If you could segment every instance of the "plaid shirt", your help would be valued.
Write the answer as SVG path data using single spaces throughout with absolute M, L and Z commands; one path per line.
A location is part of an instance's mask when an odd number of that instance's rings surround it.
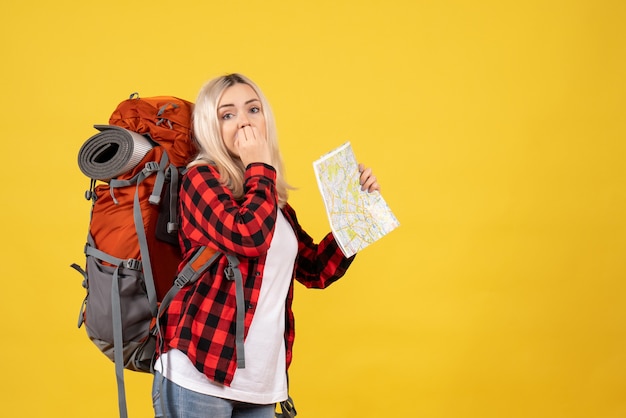
M 243 201 L 235 201 L 230 190 L 219 183 L 219 174 L 213 165 L 192 167 L 184 177 L 180 195 L 181 217 L 180 237 L 185 257 L 189 256 L 197 248 L 204 245 L 238 256 L 244 283 L 244 295 L 246 311 L 244 324 L 246 336 L 253 318 L 261 287 L 266 257 L 272 238 L 279 208 L 275 184 L 276 172 L 271 166 L 257 163 L 249 165 L 245 173 L 245 195 Z M 164 328 L 164 351 L 175 348 L 185 352 L 194 365 L 210 379 L 229 386 L 236 370 L 235 334 L 236 307 L 234 282 L 226 279 L 224 269 L 228 264 L 225 256 L 196 282 L 182 289 L 172 301 L 163 318 Z M 343 275 L 353 259 L 344 257 L 330 232 L 318 245 L 300 226 L 293 209 L 287 204 L 281 210 L 295 232 L 298 243 L 298 253 L 286 302 L 285 335 L 287 368 L 290 364 L 295 333 L 292 307 L 294 278 L 310 288 L 325 288 Z

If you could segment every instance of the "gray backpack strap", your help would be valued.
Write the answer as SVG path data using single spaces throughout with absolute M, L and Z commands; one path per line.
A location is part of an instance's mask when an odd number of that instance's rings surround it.
M 85 249 L 85 254 L 106 262 L 111 264 L 117 266 L 113 273 L 111 289 L 112 326 L 114 350 L 114 359 L 118 393 L 118 402 L 120 418 L 127 418 L 125 387 L 123 371 L 124 369 L 122 319 L 121 304 L 120 295 L 119 270 L 123 267 L 136 270 L 141 270 L 142 266 L 142 262 L 135 259 L 120 259 L 95 248 L 90 234 Z M 82 324 L 82 306 L 79 321 L 79 328 Z M 84 308 L 85 302 L 82 303 Z
M 157 174 L 154 187 L 149 200 L 151 204 L 160 204 L 161 194 L 165 181 L 165 173 L 167 169 L 169 161 L 168 155 L 164 152 L 159 163 L 152 161 L 146 163 L 143 170 L 136 174 L 131 179 L 112 179 L 108 182 L 111 189 L 111 195 L 114 201 L 117 203 L 114 194 L 114 188 L 126 187 L 140 183 L 144 179 L 155 173 Z
M 159 164 L 153 161 L 146 163 L 144 169 L 130 179 L 126 180 L 122 180 L 112 179 L 109 183 L 112 198 L 115 202 L 114 189 L 120 187 L 136 186 L 133 207 L 133 217 L 139 245 L 143 268 L 145 285 L 151 311 L 153 315 L 157 315 L 157 297 L 156 290 L 147 240 L 139 198 L 139 186 L 148 177 L 156 173 L 156 180 L 149 201 L 152 204 L 159 204 L 165 178 L 165 170 L 169 160 L 166 152 L 164 153 Z
M 177 207 L 178 200 L 179 172 L 177 167 L 170 165 L 168 168 L 168 174 L 170 181 L 170 191 L 169 212 L 170 216 L 169 221 L 167 224 L 167 233 L 173 233 L 178 230 Z
M 161 332 L 160 319 L 163 313 L 167 308 L 179 290 L 188 284 L 194 283 L 220 256 L 221 252 L 214 252 L 208 260 L 204 261 L 206 257 L 205 251 L 207 250 L 207 246 L 201 246 L 194 254 L 181 270 L 174 281 L 174 284 L 167 293 L 162 300 L 158 310 L 156 324 L 154 331 L 158 337 L 159 343 L 158 351 L 162 353 L 163 336 Z
M 69 266 L 73 268 L 83 275 L 83 281 L 82 286 L 87 290 L 87 294 L 84 299 L 81 305 L 79 313 L 78 322 L 77 326 L 80 328 L 84 322 L 84 312 L 87 301 L 88 295 L 88 277 L 86 271 L 76 263 L 74 263 Z
M 108 181 L 109 187 L 109 191 L 112 198 L 115 204 L 119 204 L 115 196 L 115 192 L 114 192 L 116 188 L 125 187 L 131 186 L 137 184 L 138 180 L 143 175 L 145 169 L 129 179 L 122 180 L 116 179 L 112 179 Z
M 89 256 L 93 256 L 93 257 L 106 262 L 110 264 L 131 269 L 140 271 L 142 268 L 142 261 L 135 259 L 122 259 L 115 257 L 96 248 L 95 247 L 91 235 L 89 235 L 88 242 L 85 247 L 84 253 Z
M 237 368 L 245 368 L 244 335 L 244 329 L 245 307 L 243 287 L 243 281 L 241 272 L 239 268 L 239 261 L 235 255 L 227 255 L 229 264 L 225 270 L 225 274 L 228 280 L 235 280 L 236 296 L 236 342 L 237 364 Z
M 118 403 L 120 418 L 128 418 L 126 404 L 125 387 L 123 369 L 124 371 L 123 344 L 122 319 L 120 295 L 119 274 L 118 274 L 120 266 L 118 265 L 114 272 L 112 283 L 111 296 L 113 334 L 114 344 L 114 359 L 116 376 L 118 393 Z
M 239 268 L 239 261 L 235 255 L 227 254 L 228 264 L 224 271 L 227 279 L 235 281 L 236 295 L 236 342 L 237 364 L 237 368 L 245 368 L 244 333 L 245 305 L 242 274 Z M 194 267 L 194 263 L 208 247 L 202 246 L 194 255 L 181 271 L 174 282 L 174 286 L 170 289 L 162 301 L 157 314 L 156 331 L 160 336 L 160 321 L 158 320 L 178 291 L 186 285 L 195 282 L 210 265 L 222 254 L 217 252 L 207 261 L 200 267 Z
M 194 283 L 217 259 L 222 253 L 216 252 L 203 264 L 198 267 L 194 267 L 196 262 L 201 256 L 207 247 L 204 246 L 199 248 L 190 260 L 185 265 L 181 270 L 174 281 L 174 285 L 170 289 L 161 302 L 159 309 L 158 318 L 160 318 L 161 314 L 169 305 L 171 301 L 180 289 L 181 289 L 188 284 Z M 157 328 L 158 326 L 158 320 L 157 322 Z
M 156 290 L 147 240 L 143 220 L 137 188 L 134 198 L 133 211 L 134 220 L 142 261 L 144 276 L 144 281 L 146 288 L 147 295 L 152 314 L 152 315 L 156 315 L 157 311 L 157 299 Z
M 142 181 L 155 171 L 148 171 L 146 166 L 146 170 L 141 171 L 142 176 L 138 179 L 133 208 L 134 220 L 142 260 L 145 284 L 150 307 L 153 316 L 157 316 L 158 307 L 156 289 L 147 240 L 141 209 L 139 198 L 139 186 Z M 150 204 L 159 204 L 160 196 L 164 181 L 164 171 L 168 161 L 167 153 L 163 153 L 161 161 L 157 168 L 157 176 L 152 194 L 149 200 Z
M 169 162 L 169 157 L 165 151 L 162 156 L 161 160 L 157 168 L 157 175 L 153 191 L 149 199 L 150 204 L 158 205 L 161 199 L 161 195 L 165 181 L 165 173 L 167 169 Z

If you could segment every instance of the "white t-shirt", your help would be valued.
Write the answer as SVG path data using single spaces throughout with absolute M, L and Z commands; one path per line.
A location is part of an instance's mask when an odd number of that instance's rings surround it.
M 285 325 L 285 302 L 291 281 L 298 244 L 294 231 L 279 209 L 274 235 L 267 255 L 257 307 L 244 344 L 246 367 L 242 369 L 237 369 L 230 387 L 213 382 L 197 369 L 183 352 L 173 349 L 159 357 L 154 368 L 160 372 L 169 380 L 189 390 L 217 397 L 258 404 L 269 404 L 287 399 L 286 359 L 284 335 Z

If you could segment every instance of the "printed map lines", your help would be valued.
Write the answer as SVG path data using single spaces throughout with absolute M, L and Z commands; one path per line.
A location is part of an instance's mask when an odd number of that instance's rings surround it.
M 318 183 L 324 202 L 333 233 L 342 250 L 347 257 L 351 256 L 382 237 L 400 225 L 379 192 L 368 193 L 360 190 L 358 166 L 349 141 L 324 156 L 314 163 L 314 167 Z

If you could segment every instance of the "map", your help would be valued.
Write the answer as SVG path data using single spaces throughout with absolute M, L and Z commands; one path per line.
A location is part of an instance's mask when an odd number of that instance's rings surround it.
M 350 257 L 387 234 L 397 227 L 399 223 L 382 196 L 378 191 L 373 192 L 361 191 L 358 164 L 349 141 L 323 156 L 313 164 L 319 188 L 324 201 L 333 234 L 345 256 Z

